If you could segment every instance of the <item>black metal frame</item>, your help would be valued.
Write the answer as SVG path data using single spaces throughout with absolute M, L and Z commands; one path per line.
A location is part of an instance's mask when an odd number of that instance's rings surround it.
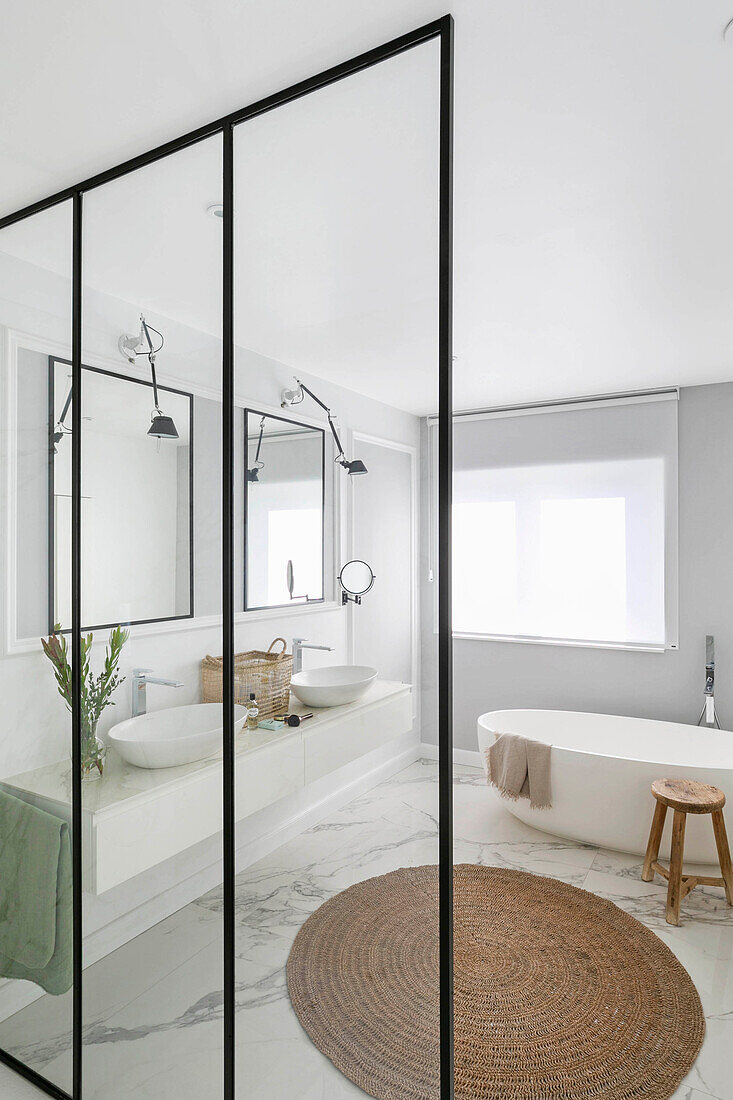
M 48 398 L 49 402 L 48 421 L 49 448 L 48 483 L 48 631 L 52 634 L 55 624 L 55 592 L 54 573 L 55 539 L 54 535 L 55 503 L 54 498 L 55 486 L 53 437 L 55 429 L 55 387 L 54 364 L 58 363 L 73 366 L 70 361 L 56 355 L 48 355 Z M 194 395 L 189 392 L 158 383 L 157 389 L 188 398 L 189 408 L 189 610 L 187 614 L 132 620 L 123 625 L 130 626 L 154 624 L 163 622 L 187 620 L 194 617 L 195 575 L 194 514 Z M 110 370 L 82 364 L 82 371 L 104 375 L 120 380 L 153 388 L 152 382 Z M 110 629 L 119 624 L 115 623 L 82 624 L 82 629 L 88 631 Z M 58 633 L 70 634 L 69 628 Z
M 234 127 L 430 41 L 440 40 L 439 239 L 439 589 L 438 604 L 439 832 L 440 1084 L 441 1100 L 453 1100 L 453 910 L 451 542 L 452 392 L 452 183 L 453 161 L 453 18 L 447 15 L 89 178 L 1 218 L 0 230 L 70 200 L 72 208 L 72 385 L 79 396 L 82 391 L 82 294 L 83 194 L 215 135 L 222 135 L 223 235 L 222 264 L 222 465 L 223 544 L 222 548 L 223 680 L 223 848 L 224 1100 L 235 1100 L 234 1027 L 235 1006 L 234 901 L 235 876 L 234 737 L 234 308 Z M 82 1099 L 82 1053 L 83 1045 L 81 699 L 81 400 L 72 406 L 72 643 L 72 832 L 74 985 L 73 994 L 72 1097 L 0 1049 L 0 1060 L 36 1084 L 49 1096 L 71 1100 Z
M 321 434 L 321 543 L 322 547 L 321 560 L 321 588 L 323 593 L 321 597 L 307 600 L 308 604 L 318 605 L 325 603 L 325 553 L 326 462 L 325 447 L 326 432 L 323 428 L 286 417 L 247 407 L 244 410 L 244 464 L 246 473 L 249 461 L 248 415 L 280 421 Z M 247 594 L 247 557 L 249 518 L 249 488 L 250 484 L 245 475 L 244 486 L 243 530 L 244 551 L 243 556 L 244 575 L 243 590 L 243 611 L 265 610 L 290 606 L 290 602 L 277 605 L 255 605 L 249 606 Z

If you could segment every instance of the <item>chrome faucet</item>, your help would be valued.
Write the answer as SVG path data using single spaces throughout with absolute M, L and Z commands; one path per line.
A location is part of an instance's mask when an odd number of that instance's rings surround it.
M 716 711 L 714 692 L 715 682 L 715 665 L 714 636 L 706 635 L 706 655 L 704 701 L 703 707 L 698 721 L 698 725 L 704 724 L 709 727 L 716 727 L 720 730 L 720 725 Z
M 293 665 L 293 674 L 299 673 L 302 669 L 303 659 L 302 653 L 303 649 L 318 650 L 332 652 L 333 647 L 308 643 L 305 638 L 294 637 L 292 641 Z
M 179 681 L 151 676 L 152 670 L 145 668 L 135 668 L 132 675 L 132 718 L 146 714 L 147 708 L 147 700 L 146 689 L 148 684 L 177 688 L 185 686 Z

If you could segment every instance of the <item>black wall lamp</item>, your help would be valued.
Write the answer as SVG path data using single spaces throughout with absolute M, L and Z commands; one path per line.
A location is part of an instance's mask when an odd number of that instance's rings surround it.
M 259 459 L 263 438 L 265 418 L 263 415 L 260 422 L 259 435 L 253 467 L 247 469 L 247 482 L 256 483 L 259 481 L 259 473 L 265 464 Z
M 70 384 L 68 393 L 61 414 L 52 434 L 52 446 L 54 455 L 58 453 L 58 445 L 65 435 L 71 435 L 71 429 L 66 426 L 65 419 L 68 413 L 71 403 L 73 394 L 73 388 Z
M 154 410 L 151 416 L 151 424 L 146 434 L 159 439 L 178 439 L 179 434 L 172 418 L 163 413 L 160 407 L 155 365 L 155 358 L 164 345 L 164 337 L 160 332 L 147 324 L 143 315 L 140 316 L 141 330 L 138 336 L 123 334 L 117 343 L 121 354 L 132 364 L 137 356 L 146 355 L 150 365 L 154 397 Z M 161 340 L 155 348 L 150 335 L 151 331 Z
M 329 425 L 335 441 L 338 453 L 335 459 L 350 475 L 366 474 L 368 470 L 363 461 L 358 459 L 347 460 L 333 420 L 331 410 L 306 386 L 296 378 L 297 390 L 283 389 L 281 396 L 281 408 L 285 409 L 303 401 L 303 395 L 308 394 L 320 407 L 326 411 Z

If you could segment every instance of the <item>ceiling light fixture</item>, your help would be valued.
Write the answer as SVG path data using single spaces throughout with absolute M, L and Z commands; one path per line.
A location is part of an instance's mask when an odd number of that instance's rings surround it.
M 342 465 L 349 475 L 367 474 L 367 468 L 362 460 L 356 459 L 350 461 L 345 458 L 345 454 L 334 423 L 331 411 L 312 391 L 299 380 L 295 378 L 298 387 L 296 390 L 284 389 L 281 394 L 281 407 L 286 408 L 302 402 L 304 393 L 309 395 L 327 414 L 327 419 L 337 447 L 337 454 L 334 461 Z
M 215 203 L 207 206 L 207 212 L 210 216 L 219 220 L 223 219 L 224 215 L 224 207 L 222 203 Z

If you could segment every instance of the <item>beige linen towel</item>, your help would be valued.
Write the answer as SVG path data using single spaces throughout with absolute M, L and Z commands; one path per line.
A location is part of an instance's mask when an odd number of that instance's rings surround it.
M 510 799 L 527 798 L 533 808 L 542 809 L 551 807 L 551 783 L 550 770 L 551 746 L 513 734 L 498 734 L 494 742 L 485 753 L 488 771 L 488 781 Z

